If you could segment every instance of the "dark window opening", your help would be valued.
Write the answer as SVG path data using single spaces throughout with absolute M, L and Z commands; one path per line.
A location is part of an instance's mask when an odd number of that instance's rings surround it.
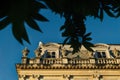
M 100 52 L 97 52 L 98 58 L 102 58 L 102 56 Z
M 100 58 L 106 58 L 106 53 L 104 52 L 97 52 L 97 57 Z
M 52 52 L 51 57 L 51 58 L 55 58 L 55 52 Z
M 47 58 L 51 58 L 50 52 L 47 52 L 46 57 Z
M 105 58 L 106 58 L 106 56 L 105 52 L 102 52 L 102 57 Z

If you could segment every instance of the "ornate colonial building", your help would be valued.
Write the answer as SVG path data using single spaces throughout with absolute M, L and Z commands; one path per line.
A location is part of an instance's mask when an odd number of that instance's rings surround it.
M 29 52 L 29 51 L 26 47 L 22 52 L 23 54 L 21 63 L 16 64 L 16 67 L 18 75 L 18 80 L 120 80 L 120 56 L 119 58 L 120 52 L 120 45 L 106 44 L 96 44 L 94 45 L 96 46 L 91 48 L 95 51 L 93 52 L 91 52 L 87 50 L 83 47 L 81 48 L 80 52 L 73 54 L 72 55 L 72 50 L 69 45 L 62 46 L 61 44 L 54 43 L 50 43 L 44 44 L 40 42 L 38 48 L 34 51 L 35 57 L 33 58 L 28 58 L 27 56 Z

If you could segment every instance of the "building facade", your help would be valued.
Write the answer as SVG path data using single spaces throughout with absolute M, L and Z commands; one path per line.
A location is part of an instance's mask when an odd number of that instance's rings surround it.
M 72 52 L 72 48 L 70 48 L 70 45 L 65 44 L 67 45 L 62 46 L 62 44 L 52 43 L 42 44 L 44 43 L 40 42 L 37 49 L 34 51 L 35 57 L 33 58 L 28 58 L 27 56 L 29 52 L 30 51 L 26 48 L 22 51 L 23 55 L 22 58 L 21 63 L 16 64 L 16 68 L 18 75 L 18 80 L 120 80 L 120 45 L 109 44 L 105 44 L 101 43 L 96 44 L 94 45 L 96 46 L 91 48 L 95 51 L 91 52 L 82 47 L 79 52 L 73 54 Z

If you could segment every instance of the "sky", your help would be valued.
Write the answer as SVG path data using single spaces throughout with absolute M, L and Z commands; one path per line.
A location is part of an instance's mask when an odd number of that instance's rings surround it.
M 40 12 L 50 20 L 49 22 L 40 22 L 38 23 L 43 32 L 44 33 L 41 33 L 30 28 L 26 25 L 26 27 L 31 44 L 28 44 L 28 43 L 24 41 L 24 45 L 22 45 L 13 37 L 11 29 L 11 25 L 10 25 L 6 28 L 0 31 L 0 80 L 17 80 L 18 78 L 15 66 L 15 64 L 20 63 L 21 63 L 22 51 L 26 46 L 30 51 L 28 57 L 34 57 L 34 51 L 38 46 L 39 41 L 42 41 L 44 43 L 50 42 L 54 42 L 63 43 L 61 42 L 65 39 L 62 37 L 61 36 L 61 32 L 59 30 L 60 26 L 64 24 L 64 18 L 62 18 L 58 15 L 56 15 L 50 11 L 48 10 L 42 10 L 42 12 Z M 91 42 L 95 44 L 96 43 L 116 44 L 120 44 L 120 18 L 115 19 L 111 18 L 106 15 L 105 14 L 104 19 L 102 23 L 99 19 L 95 19 L 92 17 L 87 17 L 87 19 L 85 23 L 87 28 L 87 32 L 92 32 L 91 38 L 92 36 L 93 40 Z

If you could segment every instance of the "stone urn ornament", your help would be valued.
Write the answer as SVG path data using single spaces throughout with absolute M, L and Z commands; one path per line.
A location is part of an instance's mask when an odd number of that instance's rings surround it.
M 24 50 L 22 50 L 23 57 L 27 57 L 28 53 L 30 52 L 26 46 Z
M 42 52 L 41 48 L 37 48 L 35 51 L 35 55 L 36 57 L 40 57 L 41 56 L 41 52 Z

